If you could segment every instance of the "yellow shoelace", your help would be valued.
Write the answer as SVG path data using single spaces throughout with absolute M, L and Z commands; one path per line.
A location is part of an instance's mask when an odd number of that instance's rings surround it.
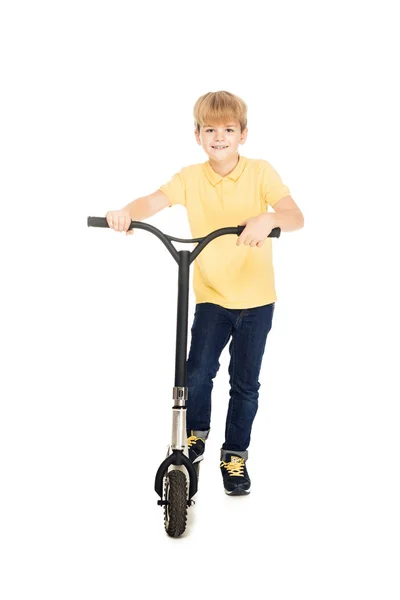
M 227 469 L 227 470 L 231 476 L 244 476 L 244 460 L 245 459 L 241 458 L 240 461 L 231 461 L 229 462 L 221 461 L 221 466 Z
M 202 438 L 197 437 L 193 435 L 187 438 L 187 442 L 189 447 L 195 443 L 198 439 L 200 439 L 204 442 L 206 441 Z

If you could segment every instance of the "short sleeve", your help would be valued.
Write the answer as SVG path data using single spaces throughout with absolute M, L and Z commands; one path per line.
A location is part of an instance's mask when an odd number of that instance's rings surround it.
M 274 206 L 279 200 L 286 196 L 290 195 L 290 189 L 282 182 L 281 178 L 277 172 L 272 166 L 271 164 L 266 161 L 262 161 L 261 166 L 261 189 L 262 197 L 266 205 Z
M 175 174 L 174 174 L 170 181 L 160 186 L 159 189 L 163 191 L 167 196 L 170 201 L 170 207 L 177 204 L 181 205 L 186 206 L 186 194 L 185 183 L 183 175 L 182 170 Z

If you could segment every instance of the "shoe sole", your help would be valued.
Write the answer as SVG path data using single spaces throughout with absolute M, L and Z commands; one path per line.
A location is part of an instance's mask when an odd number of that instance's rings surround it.
M 195 463 L 200 461 L 204 459 L 204 455 L 201 455 L 195 459 L 192 463 L 192 464 L 196 464 Z
M 246 495 L 250 493 L 250 488 L 247 490 L 242 489 L 244 488 L 238 488 L 234 490 L 230 491 L 229 491 L 224 488 L 226 494 L 229 495 Z

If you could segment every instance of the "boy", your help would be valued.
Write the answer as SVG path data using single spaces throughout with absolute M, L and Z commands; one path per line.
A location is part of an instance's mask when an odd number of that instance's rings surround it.
M 304 224 L 302 213 L 274 168 L 266 160 L 246 158 L 238 153 L 238 146 L 245 143 L 247 135 L 247 107 L 242 99 L 226 91 L 206 93 L 198 99 L 194 107 L 195 137 L 208 156 L 209 161 L 184 167 L 154 193 L 137 199 L 121 210 L 107 212 L 108 225 L 118 231 L 127 231 L 131 221 L 146 219 L 166 207 L 180 204 L 186 207 L 193 239 L 202 237 L 219 228 L 238 225 L 247 225 L 240 236 L 221 236 L 205 247 L 194 263 L 193 282 L 196 304 L 187 369 L 187 426 L 189 457 L 194 463 L 202 460 L 210 427 L 212 382 L 219 368 L 219 358 L 230 337 L 230 399 L 227 414 L 224 443 L 221 448 L 220 465 L 225 492 L 231 496 L 250 493 L 250 480 L 246 465 L 252 424 L 258 408 L 259 384 L 258 380 L 267 337 L 271 327 L 276 298 L 272 260 L 272 239 L 267 237 L 273 228 L 278 227 L 285 232 L 302 228 Z M 268 205 L 273 206 L 275 213 L 268 212 Z

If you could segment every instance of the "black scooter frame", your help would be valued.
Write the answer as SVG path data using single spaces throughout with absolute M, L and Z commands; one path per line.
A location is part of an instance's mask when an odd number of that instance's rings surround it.
M 186 411 L 185 400 L 187 396 L 187 375 L 186 371 L 189 295 L 189 285 L 190 265 L 209 242 L 222 235 L 229 234 L 240 235 L 246 226 L 220 228 L 201 238 L 191 239 L 180 239 L 165 234 L 152 225 L 138 221 L 132 221 L 129 229 L 144 229 L 154 234 L 161 240 L 178 264 L 179 269 L 178 278 L 178 294 L 175 371 L 174 404 L 172 408 L 176 411 Z M 192 504 L 192 497 L 197 493 L 198 483 L 196 471 L 191 461 L 184 453 L 182 448 L 176 448 L 172 446 L 172 452 L 161 464 L 157 471 L 155 479 L 155 490 L 161 499 L 156 503 L 163 506 L 169 502 L 163 499 L 163 478 L 170 465 L 183 466 L 187 469 L 189 477 L 189 491 L 188 506 Z M 88 226 L 101 227 L 109 227 L 106 217 L 88 217 Z M 176 241 L 184 243 L 199 243 L 192 251 L 177 251 L 171 241 Z M 281 228 L 274 228 L 268 237 L 280 237 Z

